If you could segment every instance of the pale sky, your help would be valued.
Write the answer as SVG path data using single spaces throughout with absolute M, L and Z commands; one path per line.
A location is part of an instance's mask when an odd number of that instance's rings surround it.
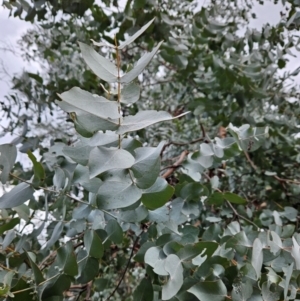
M 2 60 L 9 74 L 12 75 L 19 72 L 26 66 L 23 61 L 23 59 L 8 52 L 4 52 L 1 48 L 7 48 L 7 46 L 17 47 L 17 42 L 21 35 L 26 32 L 26 30 L 32 27 L 32 24 L 19 19 L 13 17 L 9 17 L 9 11 L 0 6 L 0 60 Z M 7 83 L 2 79 L 3 75 L 1 72 L 2 70 L 0 66 L 0 100 L 9 91 Z

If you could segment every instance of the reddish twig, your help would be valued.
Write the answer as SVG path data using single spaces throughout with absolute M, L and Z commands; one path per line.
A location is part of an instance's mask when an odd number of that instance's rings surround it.
M 257 168 L 253 161 L 251 160 L 249 155 L 248 152 L 247 153 L 244 149 L 244 153 L 245 155 L 247 160 L 251 166 L 256 172 L 257 170 Z
M 181 154 L 179 158 L 173 165 L 173 166 L 168 169 L 162 176 L 164 178 L 168 178 L 181 164 L 185 158 L 188 154 L 189 152 L 188 150 L 184 150 Z
M 91 281 L 87 283 L 86 288 L 86 296 L 84 300 L 86 301 L 90 301 L 91 300 L 90 298 L 92 283 L 92 281 Z
M 280 182 L 293 184 L 300 185 L 300 181 L 287 179 L 281 178 L 276 175 L 273 177 Z

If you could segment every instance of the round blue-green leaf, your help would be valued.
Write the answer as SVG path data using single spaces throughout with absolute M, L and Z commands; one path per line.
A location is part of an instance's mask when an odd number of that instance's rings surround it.
M 168 273 L 170 276 L 168 281 L 162 288 L 162 300 L 168 300 L 175 296 L 180 289 L 183 283 L 183 268 L 180 260 L 179 257 L 174 254 L 172 254 L 167 257 L 165 261 L 164 268 Z
M 117 221 L 113 219 L 109 220 L 105 228 L 105 230 L 107 233 L 107 239 L 109 239 L 113 241 L 114 243 L 118 244 L 122 243 L 123 239 L 123 232 L 121 227 Z
M 132 104 L 139 100 L 140 94 L 140 86 L 135 83 L 130 83 L 130 84 L 125 86 L 122 90 L 121 93 L 121 97 L 120 101 L 125 104 Z
M 212 281 L 206 281 L 200 282 L 197 284 L 191 287 L 188 291 L 189 292 L 196 296 L 199 300 L 204 301 L 224 301 L 227 295 L 227 290 L 225 284 L 219 279 L 220 280 Z
M 134 290 L 133 299 L 135 301 L 153 301 L 153 289 L 152 284 L 148 279 L 144 278 L 140 283 L 135 291 Z
M 102 173 L 109 170 L 114 169 L 125 169 L 129 168 L 134 164 L 135 160 L 133 156 L 127 151 L 122 149 L 117 149 L 102 147 L 100 146 L 95 148 L 90 152 L 90 156 L 88 164 L 90 173 L 90 178 L 93 178 Z
M 239 196 L 233 193 L 228 192 L 224 192 L 226 193 L 223 193 L 223 197 L 228 201 L 231 203 L 240 204 L 246 204 L 247 202 L 246 200 Z
M 73 247 L 73 246 L 71 241 L 67 242 L 65 246 L 63 246 L 57 250 L 57 265 L 63 270 L 66 275 L 75 276 L 78 274 L 78 268 L 76 258 Z
M 154 210 L 161 207 L 167 202 L 170 200 L 174 192 L 174 188 L 168 184 L 166 180 L 160 177 L 159 177 L 154 184 L 154 185 L 149 188 L 145 190 L 143 190 L 143 194 L 141 200 L 145 207 L 151 210 Z
M 84 244 L 87 252 L 90 257 L 98 258 L 98 259 L 102 258 L 104 250 L 101 238 L 98 235 L 94 230 L 86 230 L 84 236 Z
M 141 198 L 142 194 L 141 190 L 131 183 L 126 181 L 105 181 L 100 187 L 97 194 L 97 205 L 99 209 L 110 209 L 125 208 L 130 206 L 136 203 Z
M 208 203 L 206 204 L 220 206 L 223 204 L 224 200 L 223 194 L 219 192 L 214 192 L 213 194 L 209 196 L 206 202 Z

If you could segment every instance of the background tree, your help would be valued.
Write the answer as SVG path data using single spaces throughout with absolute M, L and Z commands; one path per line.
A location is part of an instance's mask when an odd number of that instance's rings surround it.
M 33 166 L 33 171 L 23 170 L 21 164 L 14 165 L 16 151 L 13 145 L 1 145 L 2 182 L 21 183 L 0 199 L 2 213 L 3 259 L 3 297 L 15 293 L 15 297 L 31 300 L 29 294 L 35 290 L 41 300 L 59 300 L 63 298 L 135 300 L 211 300 L 212 296 L 217 300 L 294 300 L 297 296 L 299 260 L 297 253 L 299 246 L 297 215 L 299 192 L 299 148 L 295 135 L 299 133 L 297 121 L 299 114 L 299 89 L 291 82 L 300 70 L 279 74 L 292 52 L 299 47 L 297 2 L 292 3 L 286 16 L 275 26 L 266 25 L 260 30 L 247 28 L 247 23 L 252 16 L 250 3 L 213 2 L 196 12 L 196 5 L 188 1 L 156 2 L 128 1 L 123 11 L 113 2 L 109 13 L 99 4 L 92 3 L 80 12 L 66 9 L 63 1 L 45 6 L 43 1 L 38 1 L 45 11 L 44 18 L 26 18 L 41 25 L 24 35 L 19 45 L 27 61 L 39 60 L 46 71 L 36 74 L 26 72 L 14 79 L 13 91 L 3 103 L 6 116 L 11 122 L 7 130 L 11 131 L 23 122 L 23 132 L 20 138 L 13 141 L 22 152 L 27 152 Z M 111 69 L 104 73 L 96 69 L 88 56 L 90 48 L 79 48 L 78 42 L 90 43 L 90 39 L 116 45 L 111 32 L 118 27 L 118 40 L 123 41 L 143 27 L 152 17 L 156 17 L 139 39 L 119 50 L 96 46 L 101 54 L 115 63 L 122 73 L 134 72 L 135 81 L 122 82 L 122 91 L 108 79 Z M 125 124 L 132 116 L 148 110 L 165 110 L 163 119 L 151 115 L 149 123 L 143 118 L 143 126 L 124 132 L 121 124 L 107 124 L 108 115 L 98 116 L 92 106 L 85 114 L 80 102 L 86 95 L 74 85 L 121 104 Z M 163 40 L 160 51 L 137 79 L 138 65 L 133 65 L 143 53 L 152 51 Z M 98 130 L 111 130 L 122 136 L 123 153 L 110 160 L 111 147 L 121 150 L 117 135 L 108 132 L 93 134 Z M 192 112 L 173 121 L 147 127 L 155 121 L 169 119 L 187 111 Z M 51 120 L 45 129 L 47 112 L 60 119 L 58 127 Z M 58 18 L 51 17 L 61 8 L 64 14 Z M 68 117 L 58 110 L 56 103 L 69 113 Z M 40 164 L 30 150 L 42 156 Z M 15 103 L 19 106 L 24 117 L 20 118 Z M 39 196 L 32 198 L 33 188 L 39 192 Z M 111 107 L 105 114 L 117 114 Z M 62 103 L 57 102 L 57 93 L 61 94 Z M 102 169 L 106 161 L 110 162 L 107 170 Z M 39 250 L 46 233 L 44 249 Z M 110 187 L 110 176 L 117 183 Z M 150 179 L 143 179 L 142 174 L 149 174 Z M 116 172 L 115 168 L 122 168 L 127 171 Z M 106 198 L 111 205 L 102 205 Z M 33 274 L 33 283 L 26 283 Z M 149 60 L 146 55 L 139 63 Z M 92 70 L 87 68 L 80 54 Z M 48 130 L 53 126 L 51 137 Z M 133 254 L 136 264 L 131 263 Z M 13 168 L 8 179 L 7 172 Z M 42 221 L 35 227 L 38 218 Z M 30 198 L 29 204 L 22 204 Z

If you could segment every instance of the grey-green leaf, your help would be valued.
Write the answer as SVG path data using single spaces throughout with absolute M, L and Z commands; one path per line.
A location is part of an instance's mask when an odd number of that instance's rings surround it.
M 262 244 L 259 238 L 256 238 L 253 243 L 252 258 L 251 263 L 255 270 L 256 271 L 257 279 L 259 279 L 261 275 L 261 271 L 263 260 L 263 251 L 262 253 L 263 248 Z
M 109 209 L 124 208 L 132 205 L 136 203 L 140 199 L 142 194 L 140 189 L 135 186 L 130 177 L 128 171 L 124 170 L 115 170 L 106 174 L 107 179 L 102 183 L 97 193 L 97 204 L 99 209 Z
M 158 264 L 161 264 L 163 260 L 165 257 L 160 247 L 155 246 L 150 248 L 146 251 L 144 258 L 145 263 L 153 267 Z
M 15 145 L 11 144 L 2 144 L 4 145 L 0 145 L 0 169 L 1 167 L 0 178 L 1 182 L 4 184 L 7 182 L 9 174 L 15 162 L 17 155 L 17 150 Z
M 275 283 L 275 285 L 273 284 L 269 281 L 265 281 L 262 285 L 261 291 L 263 300 L 266 301 L 276 301 L 280 300 L 280 290 L 277 288 L 279 288 Z M 271 286 L 272 284 L 272 288 Z
M 121 96 L 120 101 L 125 104 L 132 104 L 139 100 L 140 94 L 140 86 L 137 84 L 133 82 L 124 87 L 121 92 Z
M 163 121 L 171 120 L 177 118 L 178 118 L 188 113 L 185 113 L 174 117 L 166 111 L 147 110 L 145 111 L 141 111 L 136 114 L 137 115 L 132 116 L 128 116 L 124 117 L 123 121 L 117 132 L 119 134 L 124 134 L 130 132 L 139 130 L 149 126 L 156 123 Z
M 291 254 L 293 257 L 295 261 L 297 270 L 300 270 L 300 247 L 296 239 L 294 238 L 296 237 L 292 237 L 293 245 L 291 252 Z
M 183 283 L 183 268 L 180 260 L 179 257 L 174 254 L 171 254 L 166 258 L 164 267 L 170 276 L 169 280 L 168 281 L 162 288 L 162 300 L 168 300 L 175 296 L 180 289 Z
M 153 301 L 153 289 L 152 284 L 148 279 L 144 278 L 140 283 L 134 292 L 133 296 L 133 300 L 136 301 Z
M 151 21 L 150 21 L 139 30 L 133 35 L 130 37 L 125 41 L 118 46 L 118 49 L 122 50 L 124 47 L 130 44 L 141 35 L 144 31 L 148 29 L 148 27 L 152 24 L 155 19 L 154 17 Z
M 192 287 L 187 291 L 195 295 L 199 300 L 204 301 L 224 301 L 227 295 L 227 291 L 226 287 L 220 278 L 219 280 L 213 281 L 206 281 L 200 282 Z
M 151 210 L 154 210 L 163 206 L 170 200 L 174 192 L 174 188 L 170 185 L 168 183 L 164 178 L 158 177 L 153 185 L 149 188 L 143 191 L 143 194 L 141 200 L 145 207 Z
M 95 148 L 90 152 L 90 156 L 88 164 L 90 173 L 90 178 L 96 177 L 98 175 L 106 171 L 113 169 L 125 169 L 129 168 L 134 164 L 135 160 L 133 156 L 128 152 L 126 150 L 109 148 L 99 146 L 99 147 Z
M 160 168 L 160 153 L 164 144 L 162 141 L 159 146 L 155 147 L 144 147 L 138 148 L 134 151 L 135 153 L 135 161 L 131 168 L 135 177 L 137 181 L 137 185 L 139 188 L 146 189 L 154 184 L 159 174 Z
M 30 185 L 26 183 L 20 183 L 12 189 L 12 190 L 0 197 L 0 209 L 7 209 L 19 206 L 28 200 L 33 197 L 34 190 L 31 185 Z
M 253 292 L 253 288 L 252 284 L 249 280 L 245 283 L 238 283 L 235 285 L 233 287 L 231 295 L 232 297 L 232 301 L 247 301 L 251 297 Z
M 76 279 L 78 283 L 82 283 L 84 284 L 94 279 L 99 273 L 99 260 L 93 257 L 85 256 L 83 255 L 85 254 L 80 254 L 80 256 L 78 256 L 78 262 L 79 274 L 80 276 Z
M 31 268 L 35 279 L 35 282 L 38 286 L 42 281 L 43 283 L 44 279 L 43 275 L 41 271 L 37 265 L 33 260 L 30 255 L 30 253 L 25 250 L 25 252 L 30 263 Z
M 78 274 L 78 267 L 75 254 L 73 248 L 71 241 L 68 241 L 65 246 L 63 246 L 57 250 L 57 265 L 63 270 L 66 275 L 75 276 Z
M 118 71 L 116 66 L 110 61 L 105 58 L 99 54 L 90 46 L 86 44 L 79 42 L 79 43 L 83 58 L 84 59 L 86 63 L 97 76 L 107 82 L 112 83 L 117 82 L 118 75 Z
M 122 229 L 117 221 L 113 219 L 112 219 L 110 220 L 109 220 L 105 228 L 105 230 L 107 233 L 108 234 L 107 239 L 109 239 L 113 241 L 113 242 L 117 244 L 121 244 L 123 240 L 123 233 Z
M 138 75 L 140 75 L 145 68 L 150 62 L 158 50 L 162 43 L 161 41 L 151 52 L 146 54 L 139 59 L 135 67 L 130 71 L 121 77 L 120 82 L 125 84 L 129 83 L 135 79 Z
M 246 200 L 239 196 L 233 193 L 227 192 L 226 191 L 223 195 L 224 198 L 231 203 L 240 204 L 246 204 L 247 202 Z
M 102 258 L 104 250 L 101 238 L 98 235 L 94 230 L 86 230 L 84 236 L 84 244 L 87 252 L 90 257 L 98 258 L 98 259 Z
M 272 239 L 273 240 L 269 240 L 270 251 L 275 255 L 276 254 L 282 249 L 282 243 L 281 239 L 277 233 L 273 231 L 270 231 L 270 232 Z M 269 233 L 268 234 L 269 236 Z
M 118 105 L 116 101 L 110 101 L 104 97 L 92 94 L 88 92 L 77 87 L 75 87 L 67 91 L 58 95 L 61 99 L 69 105 L 62 108 L 66 110 L 70 113 L 72 112 L 76 112 L 76 110 L 80 110 L 82 112 L 88 113 L 103 119 L 116 119 L 121 117 L 118 111 Z M 56 101 L 57 104 L 60 105 L 60 101 Z
M 58 222 L 55 226 L 52 233 L 51 237 L 48 241 L 45 247 L 45 249 L 47 249 L 51 248 L 60 237 L 62 231 L 64 226 L 63 222 Z
M 130 223 L 137 223 L 142 221 L 145 220 L 148 215 L 148 210 L 142 205 L 141 205 L 135 209 L 131 210 L 125 210 L 121 212 L 120 213 L 119 217 L 121 221 L 127 222 Z
M 64 154 L 68 156 L 77 163 L 81 164 L 82 165 L 87 165 L 89 157 L 90 152 L 92 148 L 93 147 L 87 146 L 74 147 L 68 146 L 64 146 L 63 151 Z

